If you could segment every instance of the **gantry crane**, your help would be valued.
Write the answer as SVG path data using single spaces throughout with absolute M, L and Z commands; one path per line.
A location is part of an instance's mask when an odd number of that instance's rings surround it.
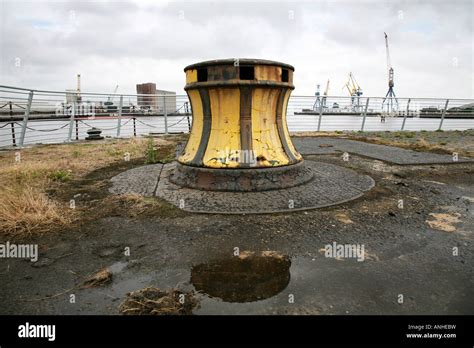
M 320 86 L 318 83 L 317 88 L 315 94 L 316 98 L 315 103 L 313 105 L 313 110 L 316 111 L 321 107 L 320 92 Z
M 384 32 L 385 37 L 386 53 L 387 64 L 388 84 L 389 88 L 385 97 L 382 102 L 382 109 L 386 108 L 387 111 L 390 112 L 398 110 L 398 101 L 395 94 L 393 87 L 394 87 L 394 70 L 391 64 L 389 50 L 388 39 L 388 35 Z
M 363 93 L 361 88 L 357 82 L 352 72 L 350 72 L 347 81 L 343 87 L 343 89 L 346 87 L 351 97 L 351 101 L 352 109 L 355 111 L 359 111 L 360 107 L 360 97 Z
M 318 83 L 317 88 L 317 89 L 315 93 L 316 98 L 315 102 L 313 106 L 313 110 L 316 111 L 318 111 L 322 106 L 322 108 L 326 108 L 326 102 L 329 89 L 330 80 L 328 78 L 325 90 L 323 93 L 323 97 L 321 99 L 320 94 L 321 96 L 320 90 L 320 86 Z

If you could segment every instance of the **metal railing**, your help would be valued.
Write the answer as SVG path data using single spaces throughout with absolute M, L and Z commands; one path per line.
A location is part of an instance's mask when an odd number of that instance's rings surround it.
M 287 111 L 289 128 L 291 132 L 312 131 L 376 131 L 459 130 L 474 128 L 474 99 L 415 98 L 354 97 L 348 96 L 306 97 L 295 96 L 290 98 Z
M 101 128 L 101 135 L 107 137 L 127 137 L 154 134 L 187 133 L 191 129 L 192 119 L 191 105 L 186 95 L 164 94 L 147 95 L 133 94 L 114 94 L 63 92 L 24 89 L 0 85 L 0 147 L 20 147 L 30 144 L 70 142 L 86 139 L 88 135 L 87 131 L 93 128 Z M 288 102 L 287 113 L 287 121 L 290 132 L 319 131 L 350 131 L 461 130 L 474 128 L 474 99 L 412 98 L 355 97 L 329 96 L 292 96 Z

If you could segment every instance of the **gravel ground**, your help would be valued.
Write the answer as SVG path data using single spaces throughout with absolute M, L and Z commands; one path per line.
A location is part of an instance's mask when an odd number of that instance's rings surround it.
M 256 192 L 240 192 L 206 191 L 179 186 L 170 182 L 169 178 L 175 167 L 174 163 L 164 165 L 160 164 L 148 165 L 136 168 L 123 172 L 111 179 L 112 185 L 108 191 L 115 194 L 137 194 L 148 197 L 155 195 L 184 210 L 190 212 L 229 214 L 255 214 L 285 212 L 313 209 L 338 204 L 355 199 L 359 197 L 374 186 L 374 182 L 368 175 L 361 175 L 352 170 L 326 163 L 308 160 L 303 164 L 312 171 L 313 177 L 310 181 L 294 187 L 281 189 Z
M 446 163 L 447 164 L 455 162 L 451 154 L 421 153 L 416 151 L 383 145 L 366 143 L 347 139 L 324 138 L 308 137 L 299 137 L 294 140 L 294 145 L 298 148 L 302 155 L 308 155 L 313 154 L 345 152 L 396 164 L 408 165 Z M 458 156 L 456 159 L 457 162 L 474 162 L 472 159 Z

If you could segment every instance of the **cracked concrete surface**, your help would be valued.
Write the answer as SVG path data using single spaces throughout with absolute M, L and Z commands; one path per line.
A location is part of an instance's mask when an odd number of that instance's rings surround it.
M 390 163 L 402 165 L 435 164 L 444 164 L 453 163 L 453 156 L 449 155 L 414 151 L 385 145 L 373 144 L 353 140 L 324 137 L 294 137 L 293 143 L 302 155 L 321 154 L 332 154 L 345 152 L 375 159 Z M 458 163 L 473 162 L 473 159 L 462 157 L 458 157 Z

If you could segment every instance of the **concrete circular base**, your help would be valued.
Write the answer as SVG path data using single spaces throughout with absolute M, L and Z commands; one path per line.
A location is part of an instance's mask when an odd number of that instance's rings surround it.
M 157 196 L 186 211 L 200 213 L 235 214 L 256 214 L 299 211 L 324 207 L 340 204 L 358 198 L 375 185 L 374 181 L 370 176 L 360 174 L 350 169 L 322 162 L 306 160 L 306 167 L 312 171 L 313 177 L 309 182 L 293 187 L 275 190 L 251 192 L 209 191 L 195 189 L 179 186 L 173 183 L 169 179 L 176 167 L 176 162 L 163 165 L 159 164 L 143 166 L 126 171 L 112 178 L 112 186 L 109 191 L 116 194 L 133 193 L 149 196 Z
M 309 182 L 313 177 L 313 172 L 310 168 L 306 166 L 304 160 L 299 163 L 285 166 L 262 168 L 230 168 L 220 169 L 197 167 L 177 163 L 173 172 L 169 177 L 170 181 L 179 186 L 203 190 L 240 192 L 263 191 L 282 189 L 300 185 Z

